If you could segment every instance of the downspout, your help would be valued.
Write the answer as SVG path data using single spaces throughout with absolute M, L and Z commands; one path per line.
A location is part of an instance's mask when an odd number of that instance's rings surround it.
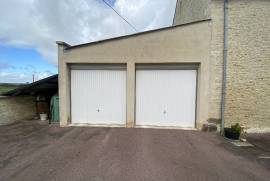
M 221 106 L 221 133 L 223 136 L 225 124 L 225 105 L 226 93 L 227 75 L 227 61 L 228 43 L 228 0 L 224 0 L 224 25 L 223 48 L 223 71 L 222 88 Z

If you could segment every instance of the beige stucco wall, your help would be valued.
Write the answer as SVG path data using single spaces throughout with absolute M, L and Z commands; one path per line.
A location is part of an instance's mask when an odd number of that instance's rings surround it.
M 270 0 L 231 0 L 229 3 L 229 26 L 228 41 L 229 45 L 228 54 L 228 70 L 227 85 L 226 108 L 226 125 L 239 122 L 249 128 L 255 129 L 270 128 Z
M 210 96 L 209 107 L 209 117 L 211 118 L 220 119 L 221 117 L 221 101 L 222 83 L 223 61 L 223 31 L 224 33 L 223 22 L 224 18 L 223 11 L 223 0 L 213 0 L 210 5 L 211 9 L 210 8 L 211 16 L 211 39 L 210 60 L 210 93 L 209 98 Z
M 35 97 L 31 96 L 19 96 L 3 97 L 4 96 L 0 97 L 0 125 L 13 123 L 13 122 L 22 120 L 31 119 L 35 116 L 36 112 L 35 101 Z
M 174 20 L 173 24 L 176 25 L 188 23 L 203 20 L 208 19 L 211 17 L 210 8 L 211 10 L 210 4 L 211 0 L 178 0 L 177 2 L 176 9 L 175 13 Z
M 209 118 L 220 119 L 221 101 L 222 78 L 223 58 L 223 0 L 178 0 L 177 3 L 175 15 L 174 20 L 174 25 L 182 24 L 211 18 L 211 39 L 209 53 L 210 51 L 209 83 L 209 101 L 207 102 L 209 109 L 208 116 Z
M 77 63 L 123 63 L 127 64 L 127 127 L 134 127 L 135 103 L 135 67 L 136 63 L 197 63 L 201 65 L 198 71 L 197 119 L 197 128 L 210 117 L 208 117 L 209 95 L 209 81 L 210 73 L 209 69 L 211 30 L 210 20 L 198 23 L 190 24 L 166 29 L 113 40 L 101 42 L 95 44 L 64 50 L 64 45 L 59 45 L 59 85 L 60 107 L 60 123 L 63 127 L 70 123 L 70 81 L 68 64 Z

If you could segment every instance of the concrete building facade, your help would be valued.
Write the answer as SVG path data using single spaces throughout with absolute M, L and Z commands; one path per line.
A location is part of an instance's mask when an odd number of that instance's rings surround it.
M 188 65 L 199 65 L 198 71 L 197 104 L 196 113 L 197 117 L 196 124 L 199 128 L 205 119 L 206 120 L 208 116 L 208 105 L 204 102 L 208 102 L 209 62 L 209 51 L 211 34 L 210 33 L 210 20 L 177 26 L 173 28 L 166 28 L 161 30 L 157 30 L 129 36 L 76 46 L 69 46 L 62 42 L 58 42 L 59 48 L 59 86 L 61 125 L 64 126 L 72 123 L 70 112 L 71 112 L 70 94 L 70 70 L 72 69 L 72 65 L 85 64 L 91 65 L 98 64 L 125 64 L 127 73 L 126 90 L 127 120 L 126 127 L 135 127 L 135 101 L 136 97 L 135 92 L 136 70 L 136 66 L 140 64 L 156 64 L 171 65 L 175 64 Z
M 141 65 L 161 68 L 165 67 L 183 67 L 179 69 L 193 69 L 197 71 L 195 114 L 195 127 L 199 128 L 210 119 L 220 120 L 221 116 L 221 93 L 222 89 L 224 28 L 224 0 L 205 0 L 201 1 L 191 0 L 178 0 L 173 26 L 166 28 L 133 35 L 79 45 L 71 46 L 63 42 L 58 42 L 59 74 L 60 118 L 60 124 L 64 127 L 73 123 L 72 116 L 71 72 L 74 66 L 101 66 L 123 64 L 126 71 L 126 124 L 121 126 L 136 127 L 136 86 L 137 70 Z M 225 122 L 227 126 L 238 122 L 250 130 L 254 131 L 270 129 L 270 81 L 270 37 L 270 11 L 270 2 L 265 0 L 231 0 L 229 4 L 228 54 L 226 95 L 225 104 Z
M 212 18 L 211 17 L 211 0 L 177 0 L 175 15 L 174 17 L 173 24 L 176 25 L 198 21 L 208 19 Z

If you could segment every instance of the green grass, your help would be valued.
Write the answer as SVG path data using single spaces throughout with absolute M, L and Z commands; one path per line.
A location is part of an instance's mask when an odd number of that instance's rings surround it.
M 0 83 L 0 94 L 4 93 L 17 88 L 22 85 L 20 84 L 12 84 Z

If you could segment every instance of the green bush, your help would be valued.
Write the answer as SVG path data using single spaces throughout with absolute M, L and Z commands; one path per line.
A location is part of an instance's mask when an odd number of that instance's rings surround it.
M 235 133 L 239 133 L 240 135 L 241 131 L 241 127 L 239 123 L 235 123 L 237 124 L 231 125 L 232 132 L 233 131 Z

